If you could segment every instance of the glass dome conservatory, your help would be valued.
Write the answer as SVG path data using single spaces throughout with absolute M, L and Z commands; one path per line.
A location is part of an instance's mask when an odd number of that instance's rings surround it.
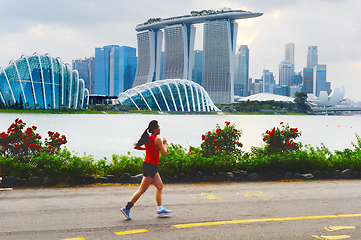
M 9 62 L 9 66 L 4 69 L 0 68 L 0 101 L 6 105 L 10 105 L 23 102 L 26 107 L 45 108 L 43 109 L 56 108 L 62 106 L 70 108 L 85 108 L 89 102 L 89 91 L 85 88 L 85 84 L 83 80 L 79 79 L 79 75 L 77 71 L 72 69 L 68 63 L 64 64 L 61 58 L 52 58 L 50 54 L 40 55 L 35 53 L 30 56 L 22 55 L 19 60 Z
M 192 81 L 181 79 L 169 79 L 165 80 L 160 80 L 140 85 L 118 95 L 118 102 L 123 105 L 128 105 L 140 110 L 172 111 L 186 111 L 190 112 L 203 111 L 219 111 L 210 98 L 207 92 L 198 84 Z

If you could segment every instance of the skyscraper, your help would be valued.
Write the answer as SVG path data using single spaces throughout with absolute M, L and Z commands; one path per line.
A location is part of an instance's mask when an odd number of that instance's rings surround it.
M 194 60 L 194 51 L 195 31 L 195 27 L 192 25 L 179 24 L 181 25 L 176 25 L 168 26 L 164 29 L 165 53 L 164 58 L 163 79 L 185 79 L 192 80 L 192 72 Z
M 273 89 L 275 85 L 275 81 L 274 78 L 273 73 L 268 70 L 264 69 L 263 72 L 262 80 L 263 82 L 263 92 L 266 93 L 273 93 Z
M 308 94 L 309 93 L 313 93 L 313 69 L 311 68 L 304 68 L 303 71 L 303 92 Z
M 316 65 L 314 68 L 313 73 L 314 71 L 313 80 L 313 94 L 318 97 L 319 97 L 320 91 L 326 91 L 326 65 Z
M 284 85 L 289 87 L 290 86 L 293 84 L 294 70 L 294 66 L 292 62 L 288 60 L 285 60 L 281 62 L 279 66 L 279 84 L 280 86 Z
M 248 96 L 248 92 L 249 88 L 248 86 L 249 76 L 249 49 L 247 45 L 241 45 L 236 54 L 236 70 L 234 84 L 234 94 L 236 95 L 245 97 Z
M 194 59 L 194 64 L 192 74 L 193 76 L 192 80 L 197 83 L 201 85 L 202 85 L 202 77 L 203 59 L 203 51 L 198 50 L 196 51 L 195 52 Z
M 110 73 L 109 82 L 110 80 L 109 87 L 110 85 L 109 95 L 113 95 L 116 96 L 132 87 L 135 76 L 136 70 L 137 59 L 136 54 L 136 49 L 131 47 L 125 46 L 120 47 L 116 46 L 111 49 L 110 55 Z
M 202 85 L 215 103 L 229 103 L 234 101 L 234 94 L 235 52 L 237 31 L 238 29 L 235 20 L 261 16 L 263 13 L 253 13 L 249 11 L 239 10 L 233 10 L 226 8 L 218 11 L 212 10 L 192 11 L 190 15 L 179 16 L 165 19 L 157 18 L 152 18 L 145 22 L 136 26 L 138 46 L 138 61 L 136 78 L 134 82 L 133 87 L 149 82 L 160 79 L 161 65 L 161 56 L 163 29 L 165 37 L 165 45 L 163 79 L 170 78 L 182 78 L 191 79 L 193 66 L 194 41 L 195 29 L 194 24 L 204 23 Z
M 204 23 L 203 40 L 203 48 L 204 52 L 203 67 L 202 85 L 208 93 L 214 103 L 221 104 L 227 104 L 234 101 L 234 80 L 235 54 L 238 25 L 233 20 L 225 19 L 219 20 L 207 21 Z
M 161 56 L 162 48 L 163 36 L 163 32 L 157 29 L 150 29 L 137 33 L 138 53 L 138 59 L 136 75 L 133 85 L 133 87 L 149 82 L 160 79 Z
M 93 57 L 89 57 L 91 58 L 86 58 L 83 60 L 80 59 L 72 61 L 72 68 L 73 70 L 77 70 L 79 74 L 79 79 L 83 79 L 85 83 L 85 87 L 89 90 L 90 93 L 92 93 L 94 81 L 94 62 L 95 58 Z
M 93 94 L 104 95 L 117 95 L 125 90 L 130 87 L 134 78 L 136 67 L 136 49 L 134 48 L 124 46 L 120 47 L 117 45 L 109 45 L 102 48 L 95 48 L 95 64 L 94 70 L 95 74 L 94 83 L 94 91 L 92 91 Z
M 310 46 L 308 47 L 307 64 L 307 68 L 314 68 L 318 63 L 317 46 Z
M 94 89 L 93 93 L 95 94 L 102 95 L 109 95 L 109 73 L 110 73 L 109 69 L 110 53 L 112 48 L 118 45 L 109 45 L 101 48 L 95 48 L 95 62 L 94 69 L 95 73 L 94 78 Z
M 295 64 L 294 57 L 295 47 L 294 43 L 289 43 L 285 45 L 285 56 L 284 60 L 286 60 L 291 61 L 293 65 Z

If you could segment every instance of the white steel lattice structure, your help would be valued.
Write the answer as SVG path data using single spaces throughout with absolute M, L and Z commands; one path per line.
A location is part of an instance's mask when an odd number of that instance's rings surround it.
M 9 62 L 9 66 L 4 69 L 0 68 L 0 104 L 9 105 L 22 102 L 29 107 L 38 107 L 46 109 L 51 108 L 58 108 L 62 106 L 70 108 L 85 108 L 89 103 L 89 91 L 85 87 L 84 79 L 79 79 L 79 75 L 77 71 L 72 69 L 68 63 L 64 64 L 61 58 L 52 58 L 50 54 L 40 55 L 36 53 L 30 56 L 22 55 L 19 60 Z
M 192 81 L 181 79 L 169 79 L 165 80 L 161 80 L 143 84 L 128 90 L 118 95 L 119 104 L 132 106 L 138 110 L 174 111 L 186 111 L 190 112 L 213 111 L 220 111 L 214 104 L 205 90 L 198 84 Z

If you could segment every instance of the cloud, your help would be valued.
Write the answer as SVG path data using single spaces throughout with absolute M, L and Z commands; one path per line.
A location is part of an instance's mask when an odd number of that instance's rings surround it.
M 361 70 L 361 63 L 357 63 L 359 64 L 354 64 L 348 67 L 349 68 L 360 68 Z

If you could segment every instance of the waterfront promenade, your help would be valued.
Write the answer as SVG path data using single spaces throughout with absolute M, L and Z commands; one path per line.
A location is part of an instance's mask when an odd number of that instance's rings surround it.
M 174 210 L 168 217 L 157 217 L 154 197 L 155 189 L 152 185 L 131 211 L 132 220 L 126 220 L 119 210 L 139 185 L 108 185 L 89 187 L 18 189 L 0 191 L 0 239 L 6 240 L 17 239 L 132 239 L 296 239 L 359 239 L 361 235 L 361 180 L 313 180 L 307 181 L 211 183 L 189 184 L 165 184 L 163 196 L 164 207 Z

